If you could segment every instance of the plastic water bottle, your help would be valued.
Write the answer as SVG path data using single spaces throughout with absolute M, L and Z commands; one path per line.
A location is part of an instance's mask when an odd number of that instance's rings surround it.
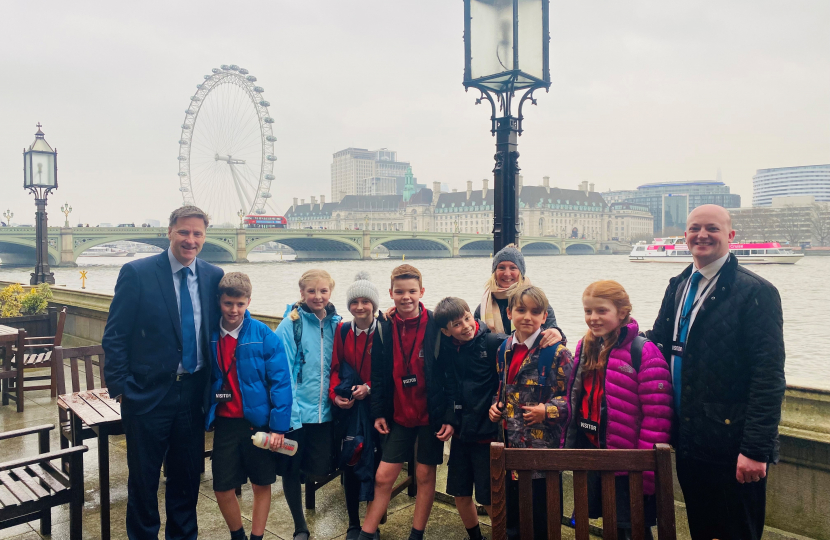
M 252 436 L 252 441 L 255 446 L 265 449 L 270 449 L 268 442 L 271 434 L 264 432 L 258 432 Z M 297 442 L 286 438 L 284 440 L 283 447 L 275 451 L 277 452 L 291 456 L 296 454 L 298 446 Z

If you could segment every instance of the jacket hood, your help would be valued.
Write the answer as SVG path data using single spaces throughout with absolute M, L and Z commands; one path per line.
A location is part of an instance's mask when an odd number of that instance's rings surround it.
M 296 310 L 298 313 L 304 313 L 316 317 L 316 314 L 310 311 L 308 307 L 303 303 L 303 302 L 299 301 L 294 303 L 286 305 L 286 309 L 283 315 L 283 318 L 289 317 L 292 311 Z M 330 301 L 326 307 L 326 319 L 336 314 L 336 308 Z
M 639 334 L 639 326 L 637 322 L 634 318 L 630 318 L 630 322 L 628 324 L 621 328 L 620 335 L 618 342 L 618 347 L 624 347 L 631 343 L 635 337 Z

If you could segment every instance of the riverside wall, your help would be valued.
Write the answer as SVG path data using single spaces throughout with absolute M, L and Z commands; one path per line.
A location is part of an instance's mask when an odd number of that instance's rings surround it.
M 767 495 L 767 525 L 776 529 L 784 535 L 770 537 L 787 538 L 794 534 L 825 540 L 830 540 L 830 390 L 811 388 L 790 384 L 787 388 L 782 408 L 782 418 L 780 426 L 781 458 L 779 464 L 770 468 Z M 101 343 L 112 295 L 54 287 L 52 305 L 67 307 L 67 316 L 62 344 L 66 347 L 91 345 Z M 252 315 L 275 329 L 282 318 L 268 315 Z M 675 496 L 680 510 L 683 514 L 682 493 L 675 481 Z M 8 284 L 0 282 L 0 289 Z

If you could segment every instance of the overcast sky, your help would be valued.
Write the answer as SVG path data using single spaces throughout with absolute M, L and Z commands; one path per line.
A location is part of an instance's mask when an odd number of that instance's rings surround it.
M 96 2 L 4 1 L 0 29 L 0 205 L 15 212 L 14 222 L 33 223 L 34 200 L 22 190 L 22 149 L 33 141 L 36 122 L 42 121 L 48 142 L 59 151 L 59 190 L 50 199 L 51 224 L 63 222 L 57 208 L 66 200 L 74 207 L 71 222 L 123 222 L 162 219 L 179 204 L 177 144 L 189 98 L 211 68 L 233 63 L 248 69 L 265 89 L 277 138 L 274 193 L 276 210 L 283 212 L 293 197 L 330 196 L 331 154 L 348 146 L 397 150 L 399 159 L 409 161 L 420 183 L 438 181 L 463 190 L 466 181 L 492 177 L 494 140 L 489 133 L 489 109 L 474 105 L 475 93 L 463 90 L 463 5 L 461 0 L 176 1 Z M 551 93 L 537 93 L 538 106 L 526 108 L 525 133 L 520 139 L 520 164 L 526 185 L 537 184 L 548 174 L 554 186 L 574 189 L 583 179 L 595 183 L 598 190 L 634 188 L 646 182 L 714 179 L 719 167 L 724 181 L 751 205 L 751 178 L 757 168 L 830 163 L 830 4 L 827 0 L 565 1 L 551 1 Z

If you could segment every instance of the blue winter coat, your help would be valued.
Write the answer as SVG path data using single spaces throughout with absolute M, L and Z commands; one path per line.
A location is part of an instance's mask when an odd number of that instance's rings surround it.
M 291 429 L 300 429 L 302 425 L 327 422 L 332 420 L 331 405 L 328 394 L 334 334 L 341 318 L 336 312 L 333 305 L 329 304 L 326 317 L 322 321 L 314 314 L 297 305 L 289 305 L 282 321 L 275 332 L 281 340 L 286 352 L 291 372 L 291 379 L 294 398 L 291 417 Z M 295 340 L 295 323 L 291 316 L 294 309 L 302 327 L 301 345 L 305 362 L 303 366 Z M 300 372 L 302 372 L 301 382 L 298 382 Z
M 250 313 L 246 311 L 242 327 L 238 335 L 235 367 L 240 385 L 244 417 L 256 428 L 267 427 L 270 431 L 283 434 L 289 432 L 290 426 L 292 395 L 289 365 L 282 342 L 268 326 L 261 322 L 251 318 Z M 215 393 L 221 389 L 222 377 L 217 358 L 217 353 L 220 336 L 219 329 L 212 333 L 210 344 L 211 376 L 210 405 L 206 419 L 206 429 L 210 430 L 215 419 L 216 406 Z

